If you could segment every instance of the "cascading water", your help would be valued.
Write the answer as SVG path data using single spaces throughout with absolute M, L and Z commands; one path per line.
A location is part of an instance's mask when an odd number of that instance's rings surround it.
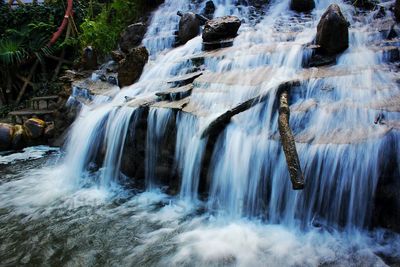
M 176 10 L 200 12 L 206 1 L 167 0 L 154 13 L 143 43 L 150 52 L 150 60 L 138 82 L 114 94 L 112 99 L 97 96 L 90 105 L 84 105 L 70 132 L 65 153 L 56 165 L 36 170 L 28 177 L 23 176 L 0 185 L 0 217 L 6 222 L 22 216 L 35 221 L 35 227 L 47 229 L 54 235 L 46 238 L 37 235 L 22 244 L 27 247 L 36 240 L 50 252 L 13 256 L 32 264 L 38 255 L 51 264 L 59 264 L 55 258 L 52 243 L 68 247 L 65 263 L 75 265 L 147 265 L 278 266 L 385 266 L 380 256 L 400 259 L 400 237 L 382 230 L 366 231 L 371 222 L 374 197 L 381 173 L 383 154 L 400 152 L 398 127 L 395 123 L 400 117 L 397 112 L 385 111 L 386 124 L 373 124 L 377 113 L 398 94 L 397 74 L 391 70 L 384 53 L 373 48 L 387 37 L 370 29 L 374 22 L 374 13 L 356 13 L 354 7 L 341 1 L 316 0 L 316 9 L 310 14 L 297 14 L 289 10 L 289 0 L 271 2 L 255 25 L 251 17 L 251 9 L 241 1 L 216 0 L 216 16 L 234 14 L 244 20 L 232 47 L 210 52 L 202 52 L 202 40 L 199 36 L 174 49 L 174 36 L 179 20 Z M 204 73 L 194 81 L 187 109 L 177 111 L 151 104 L 146 118 L 144 192 L 130 194 L 122 185 L 121 167 L 125 143 L 137 134 L 135 130 L 143 114 L 135 103 L 154 98 L 156 93 L 171 89 L 172 80 L 200 70 Z M 303 68 L 302 62 L 310 57 L 308 45 L 314 40 L 319 19 L 330 3 L 337 3 L 351 24 L 349 48 L 338 57 L 336 65 L 328 68 Z M 292 191 L 285 158 L 279 141 L 276 96 L 279 84 L 297 79 L 302 81 L 291 89 L 291 124 L 307 184 L 304 191 Z M 162 155 L 162 143 L 171 127 L 176 130 L 175 161 L 172 172 L 179 176 L 178 197 L 166 196 L 156 169 Z M 267 100 L 234 117 L 218 136 L 210 151 L 208 138 L 202 138 L 203 131 L 216 117 L 242 102 L 260 95 L 268 95 Z M 207 153 L 211 151 L 208 169 L 204 170 Z M 57 233 L 68 236 L 66 241 L 57 240 Z M 14 253 L 0 248 L 0 253 L 10 256 Z M 204 58 L 200 67 L 193 58 Z M 207 182 L 201 181 L 202 172 L 206 172 Z M 7 245 L 13 245 L 11 238 L 4 238 Z M 80 230 L 74 232 L 74 239 L 69 232 L 76 227 Z M 14 237 L 19 240 L 24 240 L 24 234 Z M 103 249 L 107 254 L 96 259 Z M 52 225 L 42 225 L 45 220 L 51 221 Z M 17 227 L 25 229 L 26 221 Z M 5 212 L 10 206 L 14 212 Z

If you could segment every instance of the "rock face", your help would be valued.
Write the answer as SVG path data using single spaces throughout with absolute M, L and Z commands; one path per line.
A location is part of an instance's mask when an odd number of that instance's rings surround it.
M 120 41 L 119 43 L 120 47 L 123 52 L 128 53 L 130 49 L 140 45 L 145 34 L 147 29 L 145 23 L 140 22 L 128 26 L 121 35 Z
M 237 37 L 237 33 L 241 25 L 241 22 L 239 18 L 235 16 L 224 16 L 207 21 L 205 25 L 202 37 L 205 42 L 210 42 L 219 41 L 225 39 Z
M 1 123 L 0 126 L 0 150 L 6 150 L 11 148 L 14 131 L 13 125 Z
M 213 1 L 210 0 L 206 2 L 205 7 L 203 11 L 203 15 L 208 18 L 211 19 L 212 19 L 216 9 L 215 5 Z
M 395 5 L 394 11 L 395 15 L 397 21 L 400 21 L 400 0 L 396 0 Z
M 120 63 L 118 70 L 118 80 L 120 87 L 127 86 L 133 84 L 136 80 L 140 78 L 144 67 L 147 62 L 149 57 L 149 53 L 145 47 L 138 47 L 130 50 L 130 52 L 126 56 Z
M 197 36 L 200 32 L 200 21 L 197 19 L 195 14 L 191 12 L 190 12 L 182 15 L 182 16 L 179 23 L 179 28 L 178 37 L 180 41 L 181 44 L 184 44 L 193 38 Z
M 356 7 L 368 10 L 374 10 L 378 3 L 378 1 L 374 0 L 356 0 L 358 1 L 353 1 L 353 5 Z
M 308 12 L 312 11 L 315 7 L 315 3 L 314 0 L 291 0 L 290 5 L 290 9 L 295 11 L 298 12 Z
M 316 44 L 320 46 L 323 53 L 330 55 L 338 54 L 338 53 L 342 52 L 348 48 L 349 40 L 349 24 L 343 15 L 338 5 L 332 3 L 328 8 L 322 16 L 317 28 Z
M 36 139 L 42 137 L 44 133 L 46 126 L 46 122 L 45 122 L 42 120 L 36 118 L 32 118 L 25 121 L 24 126 L 27 136 L 32 139 Z

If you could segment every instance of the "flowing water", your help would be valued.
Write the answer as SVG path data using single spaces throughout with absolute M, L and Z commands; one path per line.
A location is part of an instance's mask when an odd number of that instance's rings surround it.
M 385 110 L 386 125 L 373 124 L 377 113 L 398 96 L 398 76 L 382 51 L 376 48 L 386 37 L 375 28 L 374 12 L 359 13 L 351 6 L 341 1 L 316 0 L 316 9 L 309 15 L 299 15 L 289 10 L 289 1 L 272 1 L 255 21 L 251 8 L 238 1 L 216 0 L 216 16 L 231 14 L 239 16 L 243 22 L 233 46 L 216 52 L 204 52 L 200 35 L 181 47 L 174 48 L 174 35 L 179 21 L 176 10 L 200 12 L 206 1 L 191 4 L 182 0 L 167 0 L 154 13 L 143 43 L 150 52 L 151 58 L 138 82 L 118 92 L 112 98 L 98 96 L 89 105 L 84 105 L 69 134 L 65 151 L 48 151 L 41 147 L 1 157 L 0 204 L 0 261 L 3 266 L 25 265 L 86 266 L 98 265 L 163 266 L 380 266 L 400 263 L 400 237 L 384 229 L 370 230 L 374 196 L 381 173 L 381 161 L 385 153 L 399 154 L 399 113 Z M 199 69 L 191 58 L 204 57 L 204 74 L 194 81 L 188 112 L 179 112 L 175 117 L 169 109 L 150 107 L 147 120 L 144 188 L 132 186 L 132 180 L 120 173 L 121 161 L 129 126 L 139 124 L 140 110 L 125 101 L 127 97 L 137 101 L 154 98 L 154 93 L 172 87 L 166 82 Z M 350 47 L 338 58 L 336 66 L 323 69 L 303 68 L 302 62 L 311 56 L 307 46 L 315 37 L 319 19 L 330 3 L 338 3 L 350 24 Z M 291 126 L 296 136 L 296 143 L 306 182 L 305 191 L 292 191 L 285 160 L 279 141 L 275 97 L 278 84 L 295 79 L 303 81 L 291 91 Z M 208 140 L 201 138 L 202 131 L 215 117 L 243 101 L 265 93 L 269 96 L 268 100 L 234 117 L 218 137 L 212 152 L 209 170 L 210 182 L 206 198 L 199 197 L 199 182 Z M 172 120 L 176 126 L 175 165 L 180 177 L 180 192 L 175 196 L 167 195 L 155 171 L 161 152 L 160 144 Z M 381 1 L 388 6 L 394 1 Z

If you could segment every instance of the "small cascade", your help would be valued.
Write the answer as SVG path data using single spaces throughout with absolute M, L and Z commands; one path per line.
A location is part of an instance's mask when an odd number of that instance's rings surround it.
M 182 178 L 180 195 L 183 199 L 196 200 L 197 198 L 202 159 L 206 144 L 206 140 L 201 140 L 199 133 L 199 128 L 198 121 L 192 116 L 185 114 L 179 114 L 176 122 L 177 124 L 177 136 L 176 153 L 175 157 L 178 165 L 178 170 L 180 171 Z
M 159 147 L 164 135 L 166 134 L 167 128 L 172 116 L 171 111 L 167 109 L 150 108 L 148 118 L 148 125 L 146 141 L 146 187 L 149 191 L 156 189 L 157 184 L 159 179 L 156 176 L 156 170 L 157 162 L 160 156 L 160 147 Z
M 106 126 L 105 139 L 105 150 L 106 152 L 103 167 L 104 165 L 104 173 L 101 178 L 101 186 L 106 187 L 111 187 L 114 183 L 118 182 L 118 178 L 120 174 L 121 159 L 124 146 L 129 125 L 131 121 L 131 117 L 134 112 L 134 109 L 125 107 L 118 109 L 114 109 L 109 116 L 108 121 Z

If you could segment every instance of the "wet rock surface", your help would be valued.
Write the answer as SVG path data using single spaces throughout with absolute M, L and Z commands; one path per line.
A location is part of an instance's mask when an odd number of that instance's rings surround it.
M 315 7 L 315 3 L 314 0 L 291 0 L 290 4 L 290 8 L 295 11 L 298 12 L 308 12 L 312 11 Z
M 352 3 L 355 7 L 368 10 L 372 10 L 376 8 L 379 2 L 380 1 L 374 0 L 359 0 L 355 1 L 352 1 Z
M 342 13 L 339 6 L 335 4 L 331 4 L 322 16 L 317 28 L 316 44 L 320 46 L 321 52 L 326 54 L 333 55 L 340 53 L 347 49 L 349 45 L 349 22 L 345 18 Z
M 123 60 L 119 62 L 118 73 L 118 83 L 120 87 L 128 86 L 132 84 L 139 79 L 142 73 L 144 67 L 147 62 L 149 57 L 149 53 L 145 47 L 138 47 L 130 50 L 130 51 Z
M 123 52 L 128 53 L 129 53 L 130 49 L 131 49 L 140 45 L 145 34 L 147 29 L 147 25 L 143 22 L 139 22 L 128 26 L 121 35 L 120 41 L 119 42 L 120 48 Z
M 241 25 L 241 22 L 239 18 L 235 16 L 224 16 L 207 21 L 205 25 L 202 37 L 205 42 L 213 42 L 236 37 L 239 29 Z
M 200 21 L 197 19 L 195 14 L 191 12 L 186 13 L 182 14 L 181 18 L 179 22 L 178 39 L 179 37 L 180 44 L 184 44 L 195 37 L 200 33 Z
M 216 8 L 214 2 L 211 0 L 210 0 L 206 2 L 205 7 L 203 11 L 203 15 L 209 19 L 212 19 L 214 15 Z

